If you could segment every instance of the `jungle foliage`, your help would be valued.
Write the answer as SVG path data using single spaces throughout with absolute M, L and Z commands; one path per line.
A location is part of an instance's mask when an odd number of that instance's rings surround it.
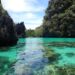
M 44 17 L 42 26 L 43 28 L 43 37 L 75 37 L 75 0 L 59 0 L 61 1 L 57 0 L 49 0 L 48 6 L 45 12 L 45 16 Z

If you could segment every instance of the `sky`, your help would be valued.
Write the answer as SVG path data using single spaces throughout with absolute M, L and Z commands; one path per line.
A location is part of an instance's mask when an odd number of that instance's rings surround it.
M 1 0 L 2 4 L 4 9 L 8 11 L 9 14 L 15 23 L 25 22 L 24 23 L 27 29 L 34 29 L 42 24 L 43 18 L 44 14 L 45 16 L 45 11 L 48 5 L 48 0 Z

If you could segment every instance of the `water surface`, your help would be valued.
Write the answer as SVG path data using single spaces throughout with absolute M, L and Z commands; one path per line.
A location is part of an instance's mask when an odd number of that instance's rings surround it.
M 4 52 L 0 52 L 0 56 L 7 57 L 8 57 L 10 61 L 12 61 L 17 60 L 12 67 L 10 67 L 8 71 L 7 70 L 8 75 L 48 75 L 48 72 L 51 67 L 52 70 L 52 67 L 50 66 L 55 65 L 59 66 L 70 65 L 75 65 L 75 47 L 73 46 L 74 47 L 66 46 L 62 46 L 58 47 L 60 46 L 54 46 L 56 45 L 49 46 L 49 44 L 54 42 L 58 43 L 62 42 L 60 43 L 65 42 L 63 43 L 67 42 L 74 43 L 75 41 L 75 39 L 73 38 L 27 38 L 23 39 L 19 39 L 18 44 L 15 46 L 7 49 L 9 49 L 9 50 Z M 44 49 L 47 48 L 51 50 L 51 48 L 54 52 L 55 53 L 61 54 L 60 55 L 60 59 L 56 59 L 58 60 L 56 61 L 57 60 L 53 61 L 53 63 L 48 60 L 51 60 L 46 57 L 44 57 L 45 52 L 42 50 L 46 50 Z

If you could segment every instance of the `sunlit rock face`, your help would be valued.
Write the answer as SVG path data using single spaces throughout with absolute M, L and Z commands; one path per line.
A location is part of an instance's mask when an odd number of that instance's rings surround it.
M 0 2 L 0 46 L 6 46 L 13 45 L 17 43 L 17 39 L 15 30 L 14 29 L 14 25 L 13 21 L 5 10 L 2 8 L 1 1 Z

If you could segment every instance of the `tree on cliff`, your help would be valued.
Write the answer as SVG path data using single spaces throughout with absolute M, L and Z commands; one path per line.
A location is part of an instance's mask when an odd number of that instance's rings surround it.
M 59 0 L 61 1 L 57 0 L 49 0 L 48 6 L 46 10 L 43 22 L 43 26 L 42 24 L 43 28 L 43 36 L 46 37 L 75 37 L 75 0 Z

